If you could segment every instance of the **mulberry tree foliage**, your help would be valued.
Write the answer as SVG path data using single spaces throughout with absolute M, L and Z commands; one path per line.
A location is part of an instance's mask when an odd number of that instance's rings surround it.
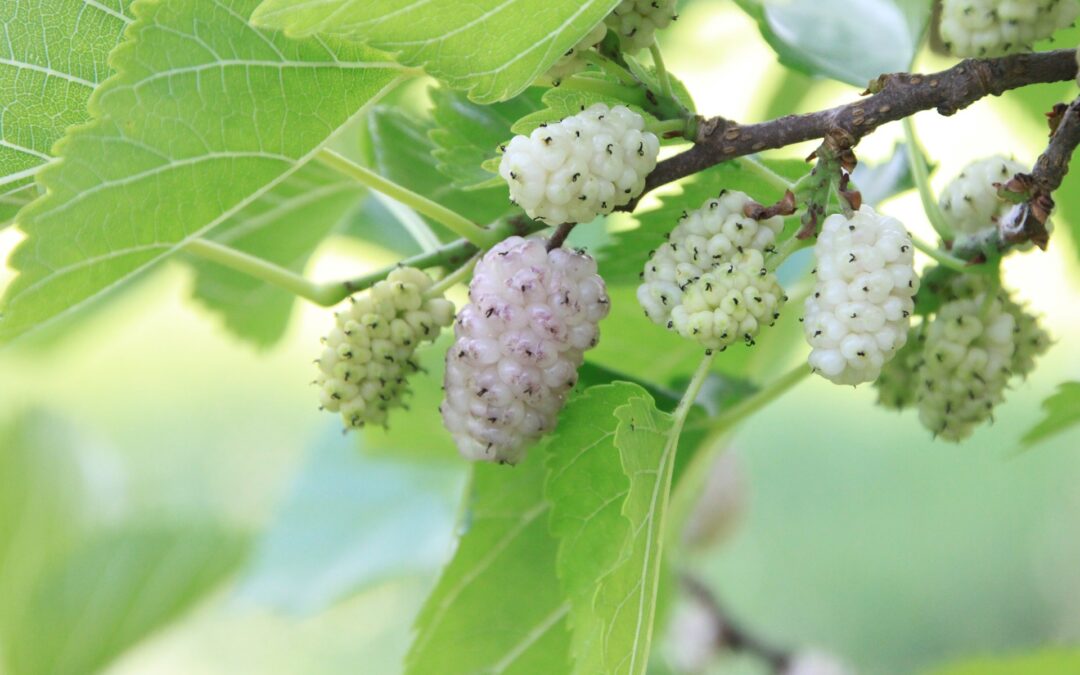
M 772 647 L 771 640 L 741 635 L 708 589 L 680 572 L 690 550 L 720 543 L 738 513 L 741 479 L 718 456 L 738 424 L 802 381 L 837 387 L 822 402 L 854 412 L 869 399 L 850 396 L 852 386 L 876 387 L 878 402 L 941 443 L 1015 430 L 989 427 L 1011 391 L 1034 372 L 1056 339 L 1025 299 L 1039 295 L 1002 273 L 1016 252 L 1037 256 L 1066 236 L 1080 242 L 1080 207 L 1065 176 L 1080 135 L 1080 99 L 1053 101 L 1047 145 L 1013 157 L 994 140 L 936 195 L 931 184 L 936 148 L 921 149 L 911 118 L 920 111 L 952 112 L 1033 85 L 1077 81 L 1076 53 L 1042 47 L 1080 15 L 1080 0 L 956 0 L 859 3 L 737 0 L 786 69 L 859 87 L 837 108 L 795 116 L 791 91 L 745 109 L 770 110 L 776 117 L 735 122 L 724 109 L 701 110 L 660 49 L 685 31 L 678 0 L 86 0 L 4 0 L 0 22 L 0 223 L 18 227 L 0 306 L 0 339 L 14 343 L 73 326 L 166 260 L 182 261 L 194 275 L 194 294 L 236 338 L 266 349 L 289 335 L 298 301 L 324 308 L 310 403 L 363 447 L 402 462 L 452 463 L 469 471 L 455 547 L 416 621 L 404 668 L 409 673 L 645 673 L 665 661 L 655 647 L 675 626 L 673 670 L 703 673 L 724 649 L 744 652 L 778 673 L 849 673 L 841 655 Z M 0 654 L 19 669 L 51 657 L 52 639 L 3 644 L 13 636 L 53 635 L 31 621 L 54 620 L 51 597 L 75 604 L 79 579 L 93 579 L 122 601 L 133 591 L 73 562 L 53 573 L 63 584 L 19 595 L 0 617 L 27 616 L 28 623 L 0 621 Z M 126 647 L 187 605 L 235 563 L 231 536 L 228 559 L 206 580 L 190 569 L 170 612 L 139 611 L 146 624 L 120 617 Z M 1065 383 L 1045 404 L 1047 419 L 1026 434 L 1027 443 L 1058 433 L 1080 420 L 1076 383 Z M 887 123 L 904 121 L 906 142 L 884 161 L 863 161 L 861 141 Z M 97 567 L 127 550 L 106 541 L 54 546 L 81 552 Z M 356 269 L 330 280 L 305 268 L 331 249 Z M 364 267 L 342 240 L 394 255 L 385 267 Z M 890 198 L 917 190 L 924 212 L 901 221 Z M 939 73 L 914 73 L 917 57 L 930 49 L 955 62 Z M 118 654 L 119 642 L 109 648 L 66 657 L 99 669 Z M 446 512 L 421 498 L 380 508 Z M 815 150 L 804 162 L 785 148 L 809 141 Z M 405 566 L 381 558 L 369 578 Z M 736 57 L 717 45 L 701 62 Z M 406 471 L 381 467 L 375 474 L 398 478 Z M 720 101 L 754 95 L 732 89 Z

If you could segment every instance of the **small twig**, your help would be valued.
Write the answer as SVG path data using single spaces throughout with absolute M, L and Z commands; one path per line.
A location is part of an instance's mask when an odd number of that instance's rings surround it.
M 561 247 L 575 226 L 575 223 L 563 223 L 558 226 L 548 242 L 547 247 L 548 251 Z
M 750 654 L 766 662 L 775 673 L 782 673 L 790 664 L 794 655 L 790 652 L 779 648 L 751 633 L 733 620 L 720 604 L 715 595 L 703 582 L 691 575 L 683 573 L 680 578 L 683 588 L 711 611 L 719 627 L 715 639 L 715 646 L 720 649 Z

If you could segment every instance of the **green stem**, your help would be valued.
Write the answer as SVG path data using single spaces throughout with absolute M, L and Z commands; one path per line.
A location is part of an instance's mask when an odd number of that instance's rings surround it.
M 319 305 L 328 306 L 335 304 L 343 298 L 335 299 L 331 290 L 292 271 L 252 255 L 207 239 L 194 239 L 181 246 L 184 251 L 283 289 Z
M 668 137 L 667 135 L 671 133 L 677 133 L 682 136 L 689 138 L 688 124 L 687 120 L 679 119 L 672 119 L 670 120 L 660 120 L 646 124 L 646 130 L 654 134 L 662 139 Z
M 657 42 L 654 40 L 650 47 L 650 52 L 652 56 L 661 88 L 662 93 L 669 98 L 673 98 L 672 87 L 671 80 L 665 65 L 660 48 Z
M 317 157 L 319 161 L 370 188 L 388 196 L 410 207 L 417 212 L 431 218 L 482 249 L 492 245 L 498 241 L 493 239 L 491 231 L 481 227 L 454 211 L 423 196 L 393 182 L 331 150 L 325 149 L 318 153 Z
M 727 446 L 727 436 L 736 426 L 787 392 L 810 374 L 810 366 L 804 362 L 728 409 L 704 423 L 710 430 L 708 435 L 692 458 L 675 490 L 671 500 L 671 518 L 680 528 L 671 532 L 672 537 L 681 533 L 681 528 L 689 517 L 705 485 L 709 471 L 719 455 Z M 674 543 L 676 539 L 668 539 L 669 544 Z
M 791 236 L 778 247 L 775 252 L 769 255 L 766 260 L 766 269 L 771 272 L 775 272 L 782 264 L 786 259 L 799 250 L 812 246 L 814 242 L 814 238 L 799 239 L 795 236 Z
M 469 260 L 455 270 L 449 273 L 428 289 L 427 294 L 430 297 L 440 297 L 446 293 L 449 289 L 468 278 L 476 264 L 477 264 L 482 254 L 478 252 Z
M 942 266 L 957 272 L 964 273 L 979 271 L 978 267 L 970 265 L 967 261 L 957 258 L 919 238 L 913 235 L 911 238 L 916 249 L 917 249 L 937 262 Z
M 633 74 L 614 61 L 593 50 L 584 52 L 583 57 L 586 61 L 602 70 L 621 82 L 622 84 L 630 86 L 637 86 L 637 81 Z
M 903 125 L 905 136 L 910 169 L 916 184 L 924 210 L 932 226 L 943 241 L 951 241 L 955 235 L 940 208 L 929 182 L 929 170 L 916 135 L 912 119 L 908 117 L 903 120 Z
M 648 104 L 644 89 L 639 86 L 632 86 L 619 84 L 590 77 L 573 77 L 563 80 L 559 87 L 563 89 L 591 92 L 616 98 L 629 103 L 644 107 Z
M 755 156 L 743 156 L 733 160 L 743 169 L 762 179 L 770 185 L 783 192 L 793 190 L 795 184 L 773 171 Z
M 702 360 L 689 383 L 673 414 L 673 423 L 666 440 L 661 461 L 660 473 L 662 477 L 658 495 L 660 503 L 656 507 L 660 520 L 657 526 L 657 543 L 661 544 L 666 541 L 666 524 L 669 516 L 667 507 L 671 497 L 673 471 L 679 439 L 687 417 L 705 381 L 709 375 L 716 353 L 709 353 Z M 650 580 L 653 596 L 648 604 L 650 608 L 650 616 L 644 617 L 644 625 L 649 627 L 645 637 L 645 648 L 644 653 L 648 653 L 655 619 L 656 596 L 660 583 L 661 563 L 664 546 L 658 544 L 654 547 L 656 558 L 652 567 L 654 578 Z

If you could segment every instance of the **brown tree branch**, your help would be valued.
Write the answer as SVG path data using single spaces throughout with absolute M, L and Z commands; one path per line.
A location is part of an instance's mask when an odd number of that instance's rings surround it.
M 761 123 L 744 125 L 719 117 L 702 121 L 694 147 L 659 163 L 647 179 L 645 192 L 703 170 L 718 163 L 749 154 L 811 140 L 822 139 L 831 134 L 845 134 L 855 143 L 884 124 L 903 119 L 921 111 L 935 109 L 942 115 L 950 115 L 985 97 L 1028 85 L 1073 80 L 1078 73 L 1074 49 L 1052 51 L 983 59 L 968 59 L 947 70 L 927 75 L 905 73 L 884 75 L 873 82 L 867 91 L 868 97 L 852 103 L 813 113 L 787 116 Z M 624 209 L 634 210 L 636 200 Z

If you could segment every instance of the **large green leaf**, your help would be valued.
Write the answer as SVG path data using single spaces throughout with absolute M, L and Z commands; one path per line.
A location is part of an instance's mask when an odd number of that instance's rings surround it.
M 434 571 L 443 562 L 450 547 L 455 503 L 460 497 L 465 470 L 461 463 L 417 463 L 366 456 L 335 427 L 307 460 L 270 527 L 261 540 L 238 592 L 244 599 L 299 613 L 318 611 L 372 584 L 400 576 Z
M 431 88 L 431 96 L 434 106 L 432 114 L 437 127 L 430 131 L 430 135 L 437 147 L 434 153 L 440 171 L 451 177 L 454 186 L 460 189 L 474 189 L 497 180 L 501 186 L 502 179 L 482 166 L 484 162 L 495 157 L 498 146 L 508 141 L 513 135 L 511 128 L 517 120 L 543 107 L 541 100 L 543 89 L 531 88 L 508 101 L 482 106 L 472 102 L 464 95 L 446 88 Z M 508 191 L 504 188 L 502 194 L 508 202 Z
M 360 204 L 365 192 L 356 181 L 320 164 L 312 163 L 304 166 L 223 223 L 211 233 L 210 239 L 297 272 L 302 272 L 316 248 L 331 231 Z M 272 346 L 284 335 L 296 300 L 292 293 L 219 265 L 191 258 L 197 270 L 194 296 L 208 307 L 222 314 L 226 327 L 238 336 L 262 347 Z
M 419 67 L 455 88 L 468 90 L 471 98 L 484 104 L 507 99 L 521 92 L 594 27 L 617 5 L 619 0 L 476 0 L 465 3 L 455 0 L 319 0 L 264 0 L 251 19 L 258 25 L 281 29 L 297 35 L 323 34 L 354 38 L 395 54 L 397 59 L 406 65 Z
M 738 4 L 757 21 L 763 36 L 785 65 L 813 75 L 824 75 L 861 88 L 881 74 L 908 70 L 916 54 L 931 12 L 931 2 L 927 0 L 862 0 L 855 2 L 840 0 L 737 0 Z
M 20 621 L 27 598 L 43 568 L 70 549 L 84 532 L 88 513 L 83 472 L 77 454 L 76 433 L 60 420 L 41 412 L 30 412 L 0 428 L 0 643 L 5 642 Z
M 563 673 L 569 672 L 569 635 L 565 621 L 569 606 L 561 592 L 555 572 L 556 543 L 547 526 L 549 507 L 543 495 L 545 469 L 543 453 L 534 448 L 526 460 L 514 468 L 487 464 L 474 466 L 465 529 L 454 555 L 418 618 L 416 639 L 406 660 L 406 673 L 418 675 L 438 674 L 510 673 L 514 674 Z
M 94 93 L 89 105 L 95 120 L 72 131 L 57 147 L 63 161 L 43 169 L 38 178 L 49 191 L 25 209 L 20 223 L 29 236 L 12 254 L 11 265 L 21 273 L 7 290 L 0 337 L 13 337 L 62 315 L 151 265 L 190 239 L 209 233 L 297 171 L 343 125 L 402 76 L 401 69 L 370 49 L 326 39 L 290 40 L 280 35 L 251 28 L 244 19 L 254 7 L 254 0 L 176 0 L 165 3 L 137 2 L 129 37 L 110 57 L 118 73 Z
M 662 506 L 666 501 L 663 466 L 674 459 L 663 454 L 668 417 L 656 411 L 647 393 L 635 384 L 617 383 L 593 387 L 572 401 L 562 414 L 556 435 L 550 440 L 546 492 L 551 503 L 550 530 L 559 540 L 557 572 L 571 603 L 570 623 L 573 630 L 574 673 L 644 672 L 654 616 L 660 545 L 658 527 L 663 518 Z
M 238 565 L 245 549 L 244 538 L 210 524 L 180 526 L 153 525 L 131 526 L 98 535 L 77 548 L 43 575 L 5 645 L 14 675 L 61 675 L 96 672 L 134 644 L 181 615 L 222 581 Z
M 0 31 L 5 37 L 0 42 L 0 224 L 7 222 L 36 192 L 32 185 L 34 175 L 41 166 L 51 160 L 53 145 L 69 126 L 83 122 L 89 117 L 85 106 L 92 92 L 110 73 L 106 58 L 132 19 L 128 8 L 131 0 L 100 0 L 96 2 L 77 2 L 70 0 L 5 0 L 0 6 Z
M 1005 657 L 989 657 L 961 662 L 949 666 L 926 671 L 923 675 L 1064 675 L 1080 672 L 1080 650 L 1049 649 L 1035 653 Z
M 1025 434 L 1022 440 L 1024 444 L 1033 444 L 1063 431 L 1075 425 L 1080 423 L 1080 382 L 1067 382 L 1060 385 L 1057 392 L 1043 401 L 1042 406 L 1045 412 L 1045 417 Z

